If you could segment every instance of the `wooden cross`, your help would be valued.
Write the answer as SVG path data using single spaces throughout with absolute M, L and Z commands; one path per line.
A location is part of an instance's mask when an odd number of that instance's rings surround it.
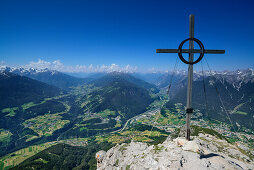
M 203 45 L 201 41 L 195 38 L 194 37 L 194 16 L 192 13 L 189 17 L 189 32 L 190 38 L 186 39 L 185 40 L 181 42 L 178 49 L 156 49 L 156 53 L 178 53 L 178 55 L 182 62 L 188 64 L 188 79 L 187 96 L 186 115 L 186 134 L 185 136 L 187 140 L 190 140 L 190 123 L 191 113 L 193 113 L 192 102 L 192 92 L 193 72 L 193 65 L 199 62 L 203 57 L 205 53 L 208 54 L 224 54 L 226 50 L 206 50 Z M 189 41 L 189 49 L 182 49 L 183 45 L 183 44 L 188 41 Z M 185 60 L 183 56 L 182 57 L 182 53 L 188 53 L 189 55 L 189 61 Z M 199 58 L 195 61 L 193 61 L 194 55 L 194 53 L 200 53 L 200 54 Z M 199 45 L 200 49 L 194 49 L 194 41 Z

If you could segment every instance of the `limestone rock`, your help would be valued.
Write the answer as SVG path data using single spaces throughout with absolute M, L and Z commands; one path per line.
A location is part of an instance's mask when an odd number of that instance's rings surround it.
M 185 139 L 187 138 L 182 137 L 178 137 L 180 138 L 176 138 L 175 141 L 178 146 L 182 146 L 186 144 L 184 143 L 186 143 L 189 141 Z
M 186 151 L 199 152 L 199 148 L 198 144 L 194 141 L 190 141 L 186 142 L 183 146 L 182 149 Z
M 207 134 L 201 134 L 197 137 L 193 137 L 193 141 L 188 141 L 183 138 L 177 138 L 172 141 L 170 137 L 161 144 L 148 146 L 146 143 L 136 142 L 132 142 L 128 144 L 124 143 L 120 145 L 117 145 L 109 150 L 105 153 L 100 151 L 103 159 L 97 159 L 97 161 L 102 161 L 97 164 L 98 170 L 119 170 L 123 169 L 138 170 L 166 170 L 170 169 L 191 170 L 199 170 L 210 169 L 214 170 L 227 169 L 233 170 L 244 169 L 254 169 L 254 162 L 248 156 L 241 153 L 237 146 L 230 144 L 226 141 Z

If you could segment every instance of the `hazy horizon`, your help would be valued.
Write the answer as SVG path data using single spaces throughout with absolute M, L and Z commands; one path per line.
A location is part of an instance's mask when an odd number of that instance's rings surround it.
M 87 66 L 85 65 L 77 65 L 76 67 L 68 66 L 63 65 L 60 61 L 48 62 L 47 62 L 40 59 L 39 60 L 38 62 L 32 62 L 28 64 L 19 66 L 11 66 L 3 64 L 0 64 L 0 68 L 10 67 L 11 68 L 35 69 L 40 70 L 44 70 L 46 69 L 54 71 L 58 71 L 66 74 L 73 75 L 85 75 L 97 73 L 109 73 L 113 72 L 134 73 L 144 74 L 159 73 L 163 73 L 182 72 L 186 72 L 187 74 L 187 70 L 188 66 L 186 64 L 186 69 L 175 68 L 170 68 L 166 70 L 161 70 L 157 69 L 157 70 L 153 68 L 145 70 L 142 70 L 137 67 L 133 67 L 129 65 L 121 66 L 120 66 L 116 64 L 97 66 L 92 65 L 92 64 Z M 207 72 L 212 71 L 221 72 L 232 71 L 254 69 L 252 68 L 246 68 L 224 69 L 218 70 L 214 69 L 210 70 L 209 69 L 206 64 L 206 66 L 203 66 L 203 71 Z M 194 72 L 202 72 L 202 67 L 200 63 L 199 65 L 195 65 L 195 69 Z M 180 61 L 178 61 L 178 66 L 180 63 Z

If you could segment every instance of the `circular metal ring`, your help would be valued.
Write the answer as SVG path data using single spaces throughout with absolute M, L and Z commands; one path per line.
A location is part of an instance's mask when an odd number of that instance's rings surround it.
M 189 39 L 185 39 L 184 42 L 183 40 L 179 46 L 178 51 L 178 55 L 182 62 L 186 63 L 187 64 L 195 64 L 197 63 L 203 58 L 205 49 L 204 50 L 204 46 L 201 41 L 195 38 L 187 38 Z M 184 59 L 184 57 L 182 55 L 182 48 L 185 42 L 189 40 L 192 40 L 196 42 L 199 46 L 201 51 L 199 58 L 195 61 L 194 62 L 190 62 Z M 190 52 L 191 54 L 191 51 Z

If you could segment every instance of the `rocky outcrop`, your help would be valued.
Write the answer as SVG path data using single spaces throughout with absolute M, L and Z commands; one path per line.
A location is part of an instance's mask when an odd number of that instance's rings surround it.
M 141 170 L 145 169 L 154 170 L 178 169 L 187 170 L 196 169 L 194 170 L 215 169 L 231 169 L 229 170 L 238 169 L 254 169 L 254 163 L 251 159 L 250 153 L 248 150 L 244 150 L 223 140 L 217 138 L 213 136 L 205 134 L 199 134 L 199 137 L 195 137 L 190 141 L 188 141 L 183 138 L 177 138 L 173 140 L 168 139 L 161 144 L 155 145 L 149 145 L 145 143 L 137 142 L 132 142 L 128 144 L 124 143 L 120 145 L 117 145 L 106 152 L 100 151 L 100 153 L 96 154 L 98 162 L 97 167 L 98 170 L 117 170 L 126 169 Z M 97 156 L 100 154 L 104 156 L 101 157 Z

